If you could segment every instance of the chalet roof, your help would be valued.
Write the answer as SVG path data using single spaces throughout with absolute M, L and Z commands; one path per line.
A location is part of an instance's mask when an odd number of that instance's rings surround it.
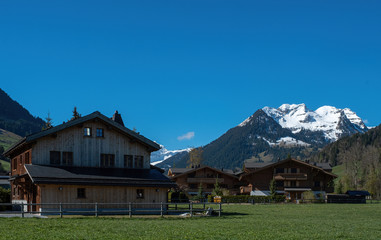
M 368 196 L 372 195 L 367 191 L 357 190 L 350 190 L 346 192 L 347 195 L 352 196 Z
M 282 164 L 286 162 L 291 161 L 301 164 L 306 165 L 313 168 L 317 169 L 324 172 L 326 174 L 330 175 L 334 177 L 336 177 L 338 176 L 330 172 L 328 172 L 321 168 L 312 164 L 302 161 L 294 159 L 284 159 L 284 160 L 272 163 L 265 166 L 249 173 L 244 174 L 239 178 L 242 179 L 242 177 L 245 177 L 249 175 L 254 174 L 256 173 L 272 167 L 274 167 L 280 164 Z
M 329 163 L 311 163 L 315 165 L 316 164 L 316 166 L 321 168 L 325 170 L 332 170 L 332 167 Z
M 170 169 L 172 174 L 181 174 L 188 171 L 192 170 L 194 168 L 172 168 Z
M 213 171 L 215 171 L 221 174 L 229 176 L 233 178 L 237 178 L 238 180 L 238 177 L 234 175 L 233 171 L 229 169 L 217 169 L 212 167 L 206 166 L 201 166 L 203 167 L 193 168 L 186 168 L 184 169 L 189 169 L 189 171 L 185 171 L 182 173 L 177 173 L 179 174 L 172 177 L 170 178 L 173 179 L 182 176 L 185 174 L 186 174 L 197 171 L 202 169 L 207 168 Z
M 132 169 L 110 168 L 77 167 L 57 167 L 26 164 L 25 168 L 33 183 L 38 184 L 51 184 L 74 185 L 95 185 L 118 186 L 130 186 L 153 187 L 176 187 L 176 184 L 156 169 Z
M 48 129 L 40 132 L 29 135 L 25 137 L 18 142 L 13 145 L 6 151 L 5 151 L 3 155 L 8 156 L 13 151 L 22 145 L 36 140 L 43 137 L 53 134 L 68 128 L 74 126 L 78 125 L 93 119 L 99 119 L 105 123 L 113 127 L 117 130 L 126 135 L 133 138 L 141 143 L 150 147 L 154 151 L 160 150 L 160 146 L 156 143 L 133 131 L 116 122 L 100 113 L 100 112 L 96 111 L 88 115 L 79 118 Z
M 264 167 L 273 163 L 274 162 L 248 162 L 246 163 L 245 164 L 245 168 L 260 168 Z

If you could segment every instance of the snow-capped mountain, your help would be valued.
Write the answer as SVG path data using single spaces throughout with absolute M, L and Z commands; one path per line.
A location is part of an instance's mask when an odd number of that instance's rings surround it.
M 298 159 L 307 159 L 328 144 L 342 137 L 351 135 L 358 132 L 362 133 L 368 130 L 361 118 L 354 112 L 347 108 L 341 109 L 329 106 L 323 106 L 314 111 L 308 109 L 305 104 L 284 104 L 278 108 L 265 107 L 256 111 L 253 115 L 249 117 L 237 126 L 230 129 L 224 134 L 215 140 L 203 147 L 203 163 L 210 166 L 221 168 L 242 168 L 244 162 L 270 162 L 285 158 L 289 155 Z M 185 167 L 189 158 L 188 154 L 184 152 L 183 156 L 179 154 L 162 162 L 159 166 L 170 165 L 174 164 L 178 167 Z
M 322 132 L 325 138 L 330 142 L 335 141 L 344 136 L 351 135 L 358 132 L 364 133 L 368 130 L 361 118 L 354 112 L 348 108 L 340 109 L 330 106 L 323 106 L 314 111 L 307 108 L 305 104 L 283 104 L 278 108 L 264 107 L 262 110 L 276 121 L 284 128 L 290 129 L 295 134 L 299 133 L 304 130 L 315 132 Z M 241 126 L 246 120 L 240 124 Z
M 151 165 L 155 165 L 160 163 L 175 155 L 181 153 L 188 152 L 192 149 L 190 148 L 189 148 L 178 150 L 168 150 L 162 145 L 160 145 L 161 149 L 157 151 L 151 153 Z

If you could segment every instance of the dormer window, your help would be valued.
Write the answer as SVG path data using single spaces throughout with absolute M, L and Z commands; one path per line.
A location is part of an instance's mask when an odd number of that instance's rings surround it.
M 84 130 L 84 136 L 91 136 L 91 128 L 89 127 L 85 127 Z
M 104 130 L 101 128 L 97 128 L 96 131 L 96 137 L 104 137 Z

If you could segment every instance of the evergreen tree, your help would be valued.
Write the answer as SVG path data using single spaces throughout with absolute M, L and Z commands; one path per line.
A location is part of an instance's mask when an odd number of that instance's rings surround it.
M 79 118 L 82 116 L 77 112 L 77 108 L 75 106 L 74 108 L 73 113 L 73 117 L 69 120 L 74 120 Z
M 52 118 L 50 118 L 50 112 L 48 112 L 48 116 L 44 119 L 46 120 L 45 126 L 43 126 L 42 130 L 46 130 L 51 128 L 53 127 L 52 122 Z
M 202 188 L 202 183 L 200 183 L 198 189 L 197 199 L 200 200 L 204 198 L 203 187 Z
M 216 183 L 214 184 L 214 188 L 212 192 L 212 195 L 218 196 L 222 196 L 222 190 L 220 186 L 219 185 L 218 180 L 218 176 L 216 179 Z
M 276 186 L 276 182 L 275 179 L 272 179 L 270 182 L 270 193 L 272 200 L 275 200 L 276 194 L 276 188 L 277 190 Z

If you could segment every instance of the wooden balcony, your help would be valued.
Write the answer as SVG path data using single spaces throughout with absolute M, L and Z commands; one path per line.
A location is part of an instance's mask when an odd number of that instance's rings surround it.
M 305 173 L 279 173 L 274 175 L 275 180 L 286 180 L 290 181 L 295 180 L 307 180 L 307 174 Z
M 194 177 L 192 178 L 187 178 L 187 183 L 199 183 L 212 184 L 216 183 L 216 179 L 217 179 L 218 183 L 223 183 L 224 181 L 224 179 L 222 178 L 212 178 L 198 177 Z

